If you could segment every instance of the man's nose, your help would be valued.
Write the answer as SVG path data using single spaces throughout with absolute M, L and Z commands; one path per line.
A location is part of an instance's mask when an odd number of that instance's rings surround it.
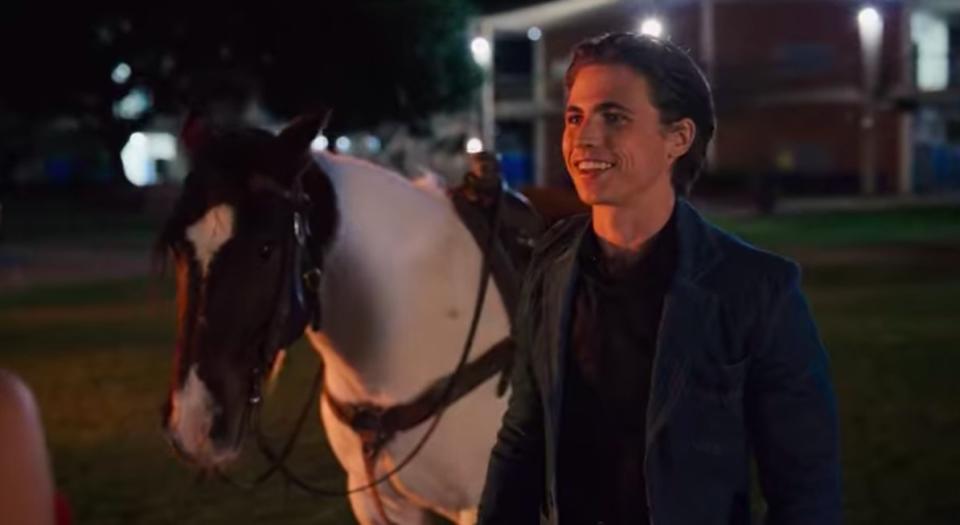
M 585 117 L 575 137 L 575 145 L 584 147 L 597 146 L 602 143 L 602 127 L 599 118 L 591 117 Z

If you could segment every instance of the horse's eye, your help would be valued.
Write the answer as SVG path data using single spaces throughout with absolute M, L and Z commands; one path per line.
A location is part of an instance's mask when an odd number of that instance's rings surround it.
M 266 260 L 270 257 L 273 252 L 275 245 L 275 243 L 271 241 L 267 241 L 262 244 L 259 250 L 259 254 L 262 259 Z

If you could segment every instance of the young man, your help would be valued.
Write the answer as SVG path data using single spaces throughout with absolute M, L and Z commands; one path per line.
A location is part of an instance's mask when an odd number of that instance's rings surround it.
M 831 524 L 840 522 L 840 481 L 836 411 L 826 355 L 799 285 L 799 269 L 794 263 L 751 247 L 708 224 L 684 198 L 699 172 L 715 127 L 710 88 L 692 60 L 674 44 L 650 37 L 623 33 L 602 36 L 578 45 L 568 70 L 563 155 L 579 197 L 591 207 L 591 214 L 556 225 L 539 243 L 521 295 L 518 358 L 513 374 L 511 399 L 491 458 L 480 510 L 480 524 L 559 523 L 563 525 L 631 523 L 677 524 L 749 524 L 750 456 L 755 457 L 770 524 Z

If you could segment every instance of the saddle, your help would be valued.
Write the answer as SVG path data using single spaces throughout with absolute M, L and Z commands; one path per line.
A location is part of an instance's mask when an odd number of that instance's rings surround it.
M 500 182 L 496 194 L 478 198 L 463 191 L 459 188 L 451 192 L 451 200 L 460 219 L 481 249 L 486 251 L 488 246 L 492 247 L 489 253 L 483 253 L 489 259 L 492 276 L 503 299 L 513 329 L 515 325 L 516 309 L 521 282 L 532 255 L 534 244 L 545 229 L 544 222 L 525 197 Z M 487 242 L 498 212 L 500 216 L 497 238 L 493 243 Z

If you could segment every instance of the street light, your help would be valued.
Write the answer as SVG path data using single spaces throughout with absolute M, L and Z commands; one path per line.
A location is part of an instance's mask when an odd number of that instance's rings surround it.
M 876 162 L 875 95 L 879 77 L 880 57 L 883 35 L 883 20 L 879 11 L 871 5 L 861 8 L 857 15 L 857 21 L 861 46 L 863 66 L 863 115 L 861 121 L 862 146 L 861 151 L 861 188 L 863 193 L 870 194 L 876 192 Z
M 883 23 L 882 19 L 878 11 L 872 7 L 864 7 L 859 12 L 857 17 L 861 30 L 877 33 L 878 31 L 882 31 Z
M 471 137 L 466 143 L 465 148 L 467 153 L 472 154 L 479 153 L 483 151 L 483 143 L 481 139 L 477 137 Z
M 640 33 L 652 36 L 659 39 L 663 33 L 663 25 L 661 21 L 654 17 L 648 17 L 641 22 L 640 29 Z
M 115 83 L 119 84 L 123 84 L 127 82 L 131 76 L 132 72 L 131 67 L 127 63 L 121 62 L 114 68 L 111 74 L 111 78 Z
M 329 146 L 329 139 L 324 135 L 320 133 L 311 143 L 311 149 L 315 151 L 326 151 Z
M 491 63 L 492 55 L 492 50 L 489 39 L 479 36 L 471 40 L 471 52 L 476 63 L 481 66 L 487 66 Z

